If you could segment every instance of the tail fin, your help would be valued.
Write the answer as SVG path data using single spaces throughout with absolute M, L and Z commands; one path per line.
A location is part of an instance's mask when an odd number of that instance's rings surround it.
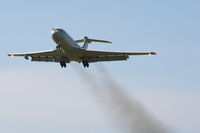
M 83 49 L 87 49 L 88 48 L 88 44 L 94 42 L 108 43 L 112 43 L 112 42 L 104 40 L 90 39 L 86 36 L 85 35 L 84 39 L 76 40 L 76 43 L 84 42 L 83 46 L 82 47 Z
M 83 49 L 87 49 L 88 47 L 88 45 L 90 42 L 87 36 L 85 36 L 83 40 L 84 43 L 82 47 Z

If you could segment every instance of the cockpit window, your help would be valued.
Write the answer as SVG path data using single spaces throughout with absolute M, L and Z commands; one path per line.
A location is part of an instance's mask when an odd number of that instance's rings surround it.
M 60 29 L 55 29 L 58 31 L 62 32 L 64 30 Z

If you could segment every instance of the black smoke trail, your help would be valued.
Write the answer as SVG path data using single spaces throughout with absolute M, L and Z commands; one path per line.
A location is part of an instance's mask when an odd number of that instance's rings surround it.
M 84 69 L 77 66 L 74 66 L 75 70 L 79 73 L 82 80 L 88 85 L 90 90 L 94 96 L 100 100 L 105 110 L 107 110 L 107 114 L 109 114 L 109 116 L 114 124 L 118 126 L 123 132 L 128 133 L 167 133 L 169 132 L 167 128 L 157 120 L 135 99 L 127 93 L 123 87 L 120 87 L 113 79 L 104 67 L 100 64 L 97 64 L 99 65 L 94 68 L 96 68 L 98 72 L 98 76 L 96 76 Z

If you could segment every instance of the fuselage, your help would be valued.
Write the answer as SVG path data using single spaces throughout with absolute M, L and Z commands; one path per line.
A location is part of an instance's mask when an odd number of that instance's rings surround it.
M 63 52 L 65 56 L 66 54 L 66 58 L 69 58 L 70 61 L 80 61 L 80 52 L 83 51 L 83 50 L 64 30 L 59 28 L 56 28 L 52 30 L 52 37 L 54 41 L 57 45 L 61 47 L 62 52 Z

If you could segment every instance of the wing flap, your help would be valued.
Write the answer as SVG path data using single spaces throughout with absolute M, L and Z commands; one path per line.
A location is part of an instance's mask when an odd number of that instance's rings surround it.
M 57 62 L 66 61 L 64 62 L 69 63 L 69 60 L 70 59 L 66 58 L 59 56 L 34 56 L 36 55 L 30 57 L 32 58 L 31 61 L 45 62 Z
M 94 62 L 109 61 L 116 61 L 127 60 L 129 57 L 125 55 L 117 56 L 109 55 L 103 56 L 105 55 L 101 56 L 103 55 L 99 56 L 95 56 L 89 57 L 84 58 L 89 62 Z
M 46 51 L 37 52 L 23 53 L 15 53 L 17 54 L 13 53 L 7 55 L 12 57 L 15 56 L 24 56 L 26 60 L 27 59 L 29 58 L 27 57 L 31 57 L 31 61 L 47 62 L 56 62 L 65 61 L 67 64 L 69 61 L 69 59 L 65 57 L 65 56 L 61 50 L 50 50 Z

